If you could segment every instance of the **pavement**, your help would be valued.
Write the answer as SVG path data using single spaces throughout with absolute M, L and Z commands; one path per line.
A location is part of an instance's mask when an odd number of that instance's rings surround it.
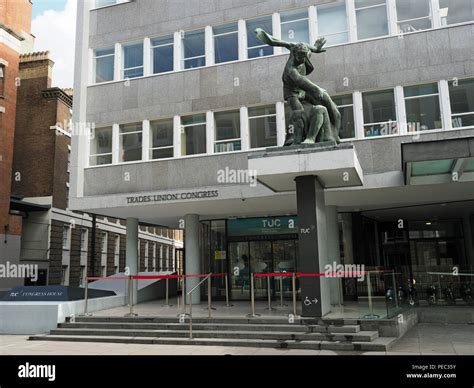
M 276 349 L 241 347 L 156 345 L 126 344 L 38 341 L 28 341 L 28 336 L 0 335 L 0 355 L 151 355 L 284 355 L 288 356 L 295 355 L 321 356 L 332 355 L 445 355 L 474 355 L 474 325 L 460 324 L 428 324 L 422 323 L 412 328 L 389 352 L 350 352 L 319 350 Z

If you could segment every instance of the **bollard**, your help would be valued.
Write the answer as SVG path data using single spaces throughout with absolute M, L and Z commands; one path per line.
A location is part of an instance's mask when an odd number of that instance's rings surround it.
M 189 332 L 189 339 L 192 339 L 192 307 L 193 303 L 192 302 L 192 291 L 189 296 L 190 296 L 190 310 L 189 317 L 190 321 Z
M 256 316 L 255 311 L 255 304 L 254 287 L 254 275 L 252 272 L 251 277 L 251 300 L 252 312 L 252 316 L 254 317 Z
M 88 280 L 86 276 L 85 291 L 85 300 L 84 311 L 84 315 L 87 316 L 88 314 Z
M 283 302 L 283 277 L 280 277 L 279 281 L 280 289 L 280 306 L 283 310 L 284 305 Z
M 165 291 L 166 293 L 165 298 L 166 302 L 165 302 L 167 307 L 170 307 L 169 302 L 169 280 L 170 279 L 166 278 L 166 291 Z
M 135 316 L 138 314 L 134 314 L 133 311 L 133 280 L 131 274 L 129 277 L 129 302 L 130 310 L 128 314 L 125 315 L 127 316 Z
M 293 271 L 292 276 L 292 288 L 293 306 L 293 315 L 296 316 L 296 275 Z
M 208 278 L 208 317 L 210 320 L 211 316 L 211 295 L 212 289 L 211 282 L 212 276 L 211 274 Z
M 229 302 L 229 298 L 228 281 L 228 276 L 226 273 L 225 278 L 225 283 L 226 299 L 226 307 L 230 307 Z

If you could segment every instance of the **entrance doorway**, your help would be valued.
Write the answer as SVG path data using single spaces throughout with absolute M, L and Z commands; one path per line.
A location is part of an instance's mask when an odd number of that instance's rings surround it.
M 296 263 L 298 248 L 298 240 L 266 240 L 264 241 L 246 241 L 230 242 L 228 247 L 229 257 L 230 281 L 230 295 L 233 300 L 249 300 L 251 296 L 250 293 L 250 279 L 252 273 L 292 272 L 296 271 Z M 262 299 L 267 298 L 268 286 L 267 284 L 268 278 L 255 278 L 255 298 Z M 281 282 L 284 298 L 291 298 L 292 289 L 290 277 L 284 277 Z M 272 298 L 280 295 L 280 278 L 270 278 L 270 292 Z

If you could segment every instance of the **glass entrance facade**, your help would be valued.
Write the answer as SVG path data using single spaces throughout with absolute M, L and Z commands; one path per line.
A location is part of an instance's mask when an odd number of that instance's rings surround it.
M 282 217 L 250 218 L 243 219 L 202 221 L 201 236 L 202 245 L 201 258 L 204 273 L 227 273 L 229 281 L 229 295 L 232 300 L 250 300 L 250 279 L 252 273 L 292 272 L 297 271 L 297 263 L 298 247 L 296 217 Z M 284 298 L 291 298 L 291 278 L 270 278 L 270 291 L 272 298 L 280 297 L 281 285 Z M 255 278 L 255 298 L 264 299 L 268 296 L 268 278 Z M 221 278 L 214 278 L 212 288 L 213 298 L 221 299 L 225 298 L 225 280 Z M 203 290 L 205 295 L 208 290 Z

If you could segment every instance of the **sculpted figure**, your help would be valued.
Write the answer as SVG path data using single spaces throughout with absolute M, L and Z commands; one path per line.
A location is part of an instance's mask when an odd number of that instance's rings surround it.
M 255 32 L 258 39 L 267 44 L 273 46 L 285 47 L 291 52 L 285 67 L 282 78 L 284 90 L 284 99 L 290 106 L 292 112 L 290 116 L 289 128 L 286 135 L 285 145 L 305 143 L 333 142 L 340 143 L 339 132 L 341 121 L 341 115 L 336 104 L 332 100 L 328 93 L 310 80 L 307 76 L 313 72 L 314 68 L 310 60 L 311 53 L 321 53 L 327 51 L 322 49 L 326 42 L 325 38 L 318 39 L 314 46 L 306 43 L 295 43 L 287 42 L 274 38 L 258 27 Z

